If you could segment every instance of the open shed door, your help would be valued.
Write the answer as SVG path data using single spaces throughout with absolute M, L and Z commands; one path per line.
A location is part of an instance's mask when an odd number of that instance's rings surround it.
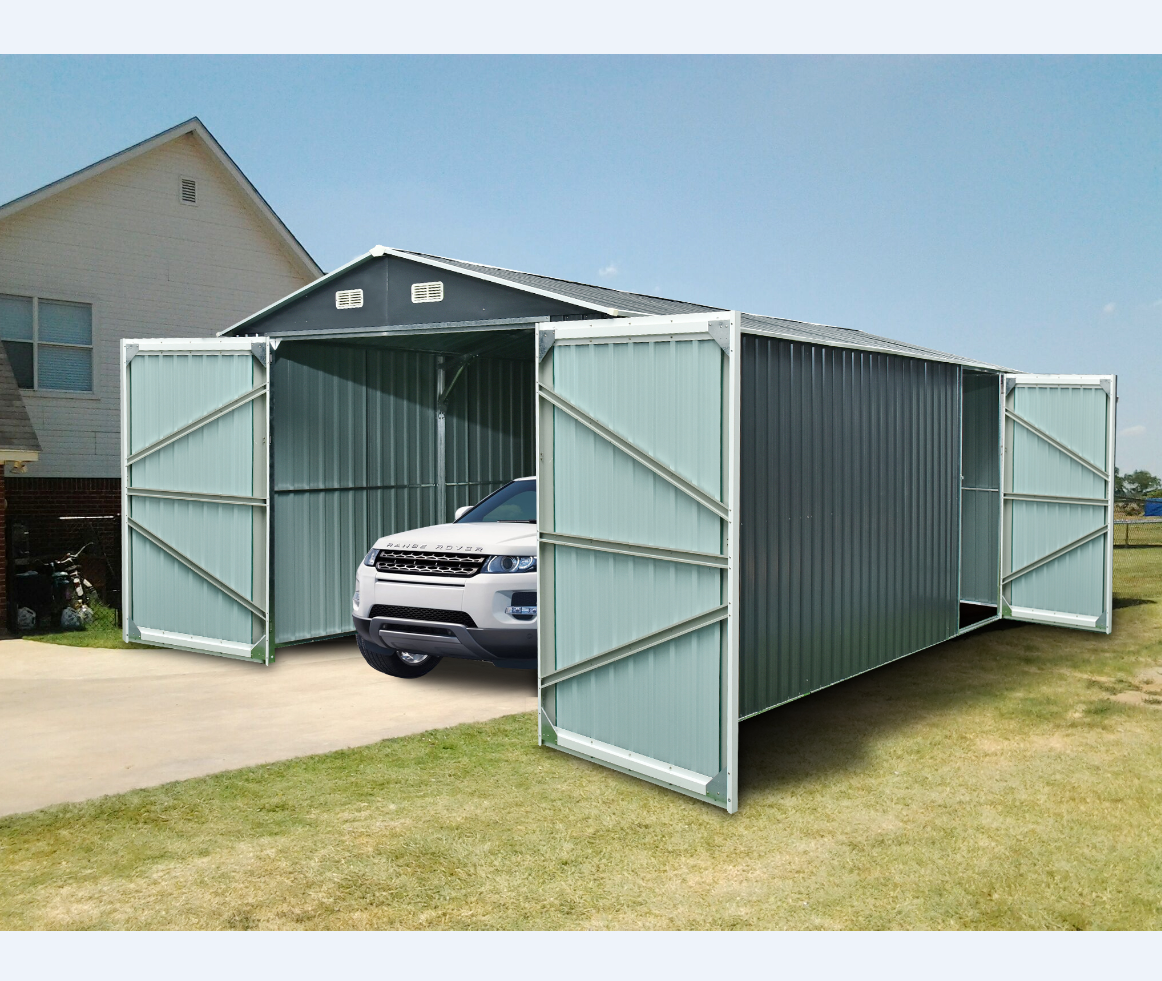
M 539 655 L 541 742 L 735 811 L 737 807 L 737 641 L 730 612 L 736 604 L 734 498 L 737 492 L 737 384 L 738 315 L 720 313 L 544 325 L 538 332 Z
M 267 376 L 269 361 L 269 341 L 250 337 L 196 340 L 122 341 L 123 615 L 125 640 L 269 662 L 273 653 L 267 615 L 269 573 L 267 495 L 269 465 Z
M 1011 375 L 1005 377 L 1004 416 L 1001 576 L 1003 617 L 1110 633 L 1112 623 L 1112 575 L 1114 443 L 1116 384 L 1115 376 Z

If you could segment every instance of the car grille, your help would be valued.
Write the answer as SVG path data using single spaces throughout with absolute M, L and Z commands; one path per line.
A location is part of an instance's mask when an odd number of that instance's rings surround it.
M 379 572 L 389 572 L 417 575 L 471 577 L 480 572 L 488 556 L 477 553 L 469 554 L 399 550 L 381 550 L 376 560 L 375 567 Z
M 371 617 L 387 617 L 401 619 L 458 624 L 466 627 L 477 628 L 473 619 L 467 612 L 430 608 L 417 608 L 376 604 L 371 609 Z

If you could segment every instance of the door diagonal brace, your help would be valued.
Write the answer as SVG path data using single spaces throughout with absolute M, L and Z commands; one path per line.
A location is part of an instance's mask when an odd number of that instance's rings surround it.
M 722 605 L 658 631 L 639 637 L 628 643 L 608 650 L 546 675 L 542 678 L 540 688 L 545 688 L 604 666 L 665 642 L 695 631 L 726 618 L 728 614 L 728 605 Z
M 126 465 L 132 465 L 155 452 L 241 407 L 266 393 L 266 384 L 260 384 L 249 391 L 183 427 L 129 455 L 126 460 Z
M 1007 408 L 1005 412 L 1006 416 L 1094 473 L 1108 482 L 1109 476 L 1104 470 L 1096 466 L 1062 443 L 1013 411 Z
M 251 601 L 205 569 L 182 554 L 172 546 L 145 528 L 132 517 L 126 517 L 127 525 L 147 540 L 198 575 L 222 592 L 257 616 L 265 620 L 265 612 Z
M 134 496 L 207 503 L 259 507 L 267 507 L 267 500 L 263 498 L 247 496 L 225 495 L 167 490 L 139 487 L 128 487 L 124 489 L 128 496 Z
M 1028 494 L 1005 492 L 1004 497 L 1006 501 L 1016 501 L 1036 503 L 1073 504 L 1108 507 L 1109 501 L 1103 498 L 1074 497 L 1065 495 L 1048 495 Z
M 1035 561 L 1026 565 L 1004 577 L 1001 585 L 1007 585 L 1016 579 L 1059 558 L 1069 552 L 1107 533 L 1108 528 L 1103 526 Z
M 578 536 L 565 535 L 556 533 L 542 532 L 539 540 L 549 544 L 628 555 L 638 557 L 706 566 L 724 569 L 728 568 L 728 557 L 720 554 L 649 546 L 640 544 Z
M 561 396 L 552 389 L 542 384 L 538 386 L 540 397 L 559 409 L 630 457 L 655 473 L 723 519 L 729 519 L 729 511 L 725 504 L 705 492 L 644 450 L 615 432 Z

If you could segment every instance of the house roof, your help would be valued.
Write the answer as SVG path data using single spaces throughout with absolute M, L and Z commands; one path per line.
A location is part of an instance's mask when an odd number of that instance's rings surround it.
M 294 258 L 301 264 L 307 275 L 317 277 L 323 273 L 320 267 L 205 126 L 196 116 L 167 130 L 98 161 L 82 169 L 0 206 L 0 221 L 50 197 L 183 136 L 191 135 L 200 140 L 210 154 L 234 180 L 246 198 L 260 215 L 266 220 Z
M 20 459 L 28 461 L 37 460 L 41 447 L 29 417 L 3 345 L 0 343 L 0 465 L 6 460 Z

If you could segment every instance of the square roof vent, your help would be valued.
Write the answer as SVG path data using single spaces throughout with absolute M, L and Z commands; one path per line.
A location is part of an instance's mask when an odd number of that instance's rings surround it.
M 362 289 L 338 290 L 335 295 L 335 303 L 336 309 L 355 309 L 362 308 L 364 304 L 364 295 Z
M 197 201 L 197 188 L 195 179 L 184 177 L 180 179 L 180 199 L 183 204 L 196 205 Z
M 443 282 L 438 282 L 414 283 L 411 287 L 411 298 L 413 303 L 440 302 L 444 297 Z

